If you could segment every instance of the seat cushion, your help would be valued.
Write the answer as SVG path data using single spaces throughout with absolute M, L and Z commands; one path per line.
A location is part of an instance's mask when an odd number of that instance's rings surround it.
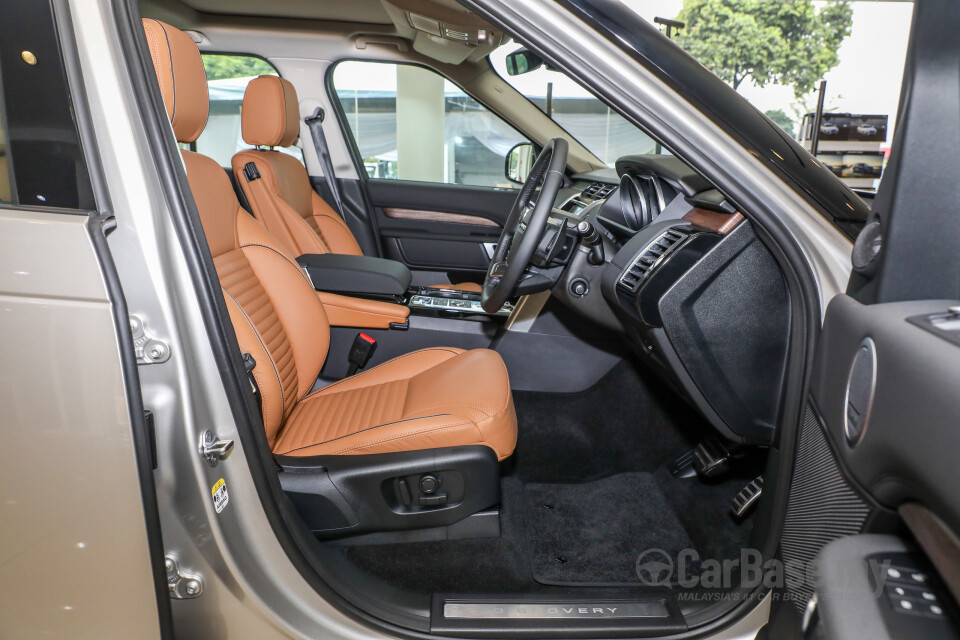
M 369 454 L 476 444 L 490 446 L 501 460 L 512 454 L 517 440 L 517 423 L 506 369 L 498 353 L 483 349 L 466 351 L 454 348 L 438 347 L 412 352 L 325 387 L 303 398 L 288 419 L 273 446 L 274 454 L 295 456 Z

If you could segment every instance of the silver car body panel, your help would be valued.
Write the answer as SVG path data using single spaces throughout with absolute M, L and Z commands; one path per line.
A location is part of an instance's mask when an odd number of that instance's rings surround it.
M 0 457 L 0 638 L 160 638 L 160 627 L 143 504 L 113 310 L 83 213 L 0 208 L 0 367 L 0 405 L 3 409 L 3 442 Z

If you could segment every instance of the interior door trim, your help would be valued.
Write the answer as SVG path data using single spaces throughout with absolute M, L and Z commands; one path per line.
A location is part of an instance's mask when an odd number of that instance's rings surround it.
M 499 228 L 499 225 L 494 221 L 478 216 L 446 212 L 433 211 L 399 208 L 383 208 L 384 213 L 388 218 L 447 223 L 468 224 L 478 226 L 495 227 Z
M 960 543 L 943 522 L 932 512 L 924 506 L 916 502 L 909 502 L 899 506 L 899 513 L 940 574 L 941 577 L 955 598 L 960 599 Z

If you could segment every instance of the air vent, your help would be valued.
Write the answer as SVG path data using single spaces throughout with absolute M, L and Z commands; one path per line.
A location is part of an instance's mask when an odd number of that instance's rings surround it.
M 582 192 L 581 197 L 596 200 L 605 198 L 616 189 L 616 185 L 605 184 L 597 182 L 594 182 Z
M 686 238 L 687 234 L 680 230 L 674 228 L 670 228 L 645 247 L 632 264 L 621 276 L 617 284 L 618 290 L 629 295 L 635 294 L 660 260 Z

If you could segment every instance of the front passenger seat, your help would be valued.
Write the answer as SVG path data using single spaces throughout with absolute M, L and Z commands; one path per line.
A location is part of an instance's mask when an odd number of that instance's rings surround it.
M 241 115 L 241 130 L 244 141 L 256 149 L 239 151 L 232 159 L 232 169 L 255 217 L 295 255 L 331 253 L 354 255 L 363 255 L 361 250 L 349 228 L 330 206 L 313 190 L 304 166 L 294 157 L 272 148 L 292 146 L 299 133 L 299 109 L 296 91 L 290 82 L 276 76 L 260 76 L 249 82 L 245 91 Z M 433 285 L 433 287 L 479 293 L 482 287 L 475 283 Z
M 228 178 L 214 160 L 183 149 L 182 158 L 240 348 L 257 361 L 253 373 L 261 394 L 263 424 L 273 453 L 290 456 L 374 454 L 480 444 L 492 449 L 500 461 L 512 454 L 517 440 L 517 423 L 506 368 L 497 352 L 439 347 L 417 350 L 311 393 L 329 350 L 330 330 L 322 302 L 297 263 L 276 238 L 241 208 Z M 178 142 L 193 143 L 203 130 L 208 114 L 207 86 L 198 48 L 186 34 L 158 20 L 142 21 L 162 96 Z

